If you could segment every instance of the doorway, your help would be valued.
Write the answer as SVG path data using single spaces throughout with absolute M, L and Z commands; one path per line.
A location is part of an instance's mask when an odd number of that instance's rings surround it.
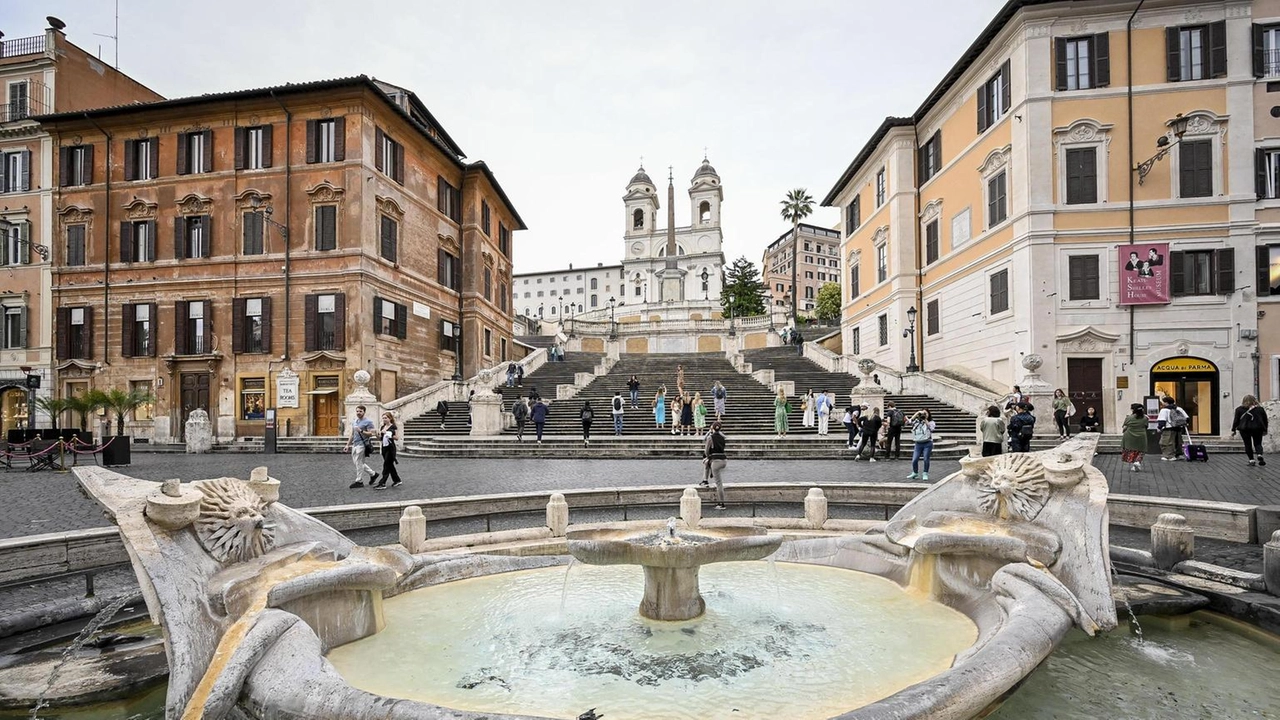
M 209 412 L 210 388 L 211 377 L 209 373 L 180 373 L 180 401 L 181 413 L 179 425 L 179 438 L 185 441 L 185 425 L 190 413 L 198 408 Z
M 313 389 L 309 393 L 312 399 L 312 409 L 314 421 L 313 434 L 317 436 L 340 436 L 339 420 L 340 415 L 338 391 L 339 379 L 337 375 L 332 376 L 315 376 L 313 382 Z
M 6 387 L 0 394 L 0 409 L 3 424 L 0 428 L 3 432 L 0 437 L 7 437 L 10 430 L 30 428 L 28 413 L 28 389 L 17 387 Z
M 1219 435 L 1218 398 L 1219 374 L 1215 364 L 1204 359 L 1189 357 L 1177 357 L 1161 361 L 1153 366 L 1151 373 L 1151 394 L 1159 397 L 1172 396 L 1189 417 L 1187 432 L 1193 435 Z
M 1079 419 L 1085 415 L 1088 407 L 1093 407 L 1098 417 L 1103 419 L 1103 401 L 1102 358 L 1067 358 L 1067 394 L 1075 408 L 1075 413 L 1070 419 L 1070 427 L 1077 428 Z

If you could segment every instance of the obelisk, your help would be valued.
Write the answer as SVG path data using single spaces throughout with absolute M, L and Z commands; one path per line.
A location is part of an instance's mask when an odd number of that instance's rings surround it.
M 668 217 L 667 238 L 664 267 L 658 271 L 661 281 L 661 302 L 682 302 L 684 298 L 685 283 L 684 279 L 685 271 L 678 267 L 678 252 L 675 236 L 675 221 L 673 171 L 669 166 L 668 209 Z

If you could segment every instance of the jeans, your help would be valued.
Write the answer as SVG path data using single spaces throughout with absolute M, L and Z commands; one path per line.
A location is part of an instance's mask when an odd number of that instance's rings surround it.
M 638 402 L 639 394 L 638 390 L 630 390 L 630 404 L 633 409 L 638 408 Z
M 1262 456 L 1262 438 L 1265 433 L 1261 430 L 1246 430 L 1242 429 L 1238 431 L 1244 442 L 1245 451 L 1248 459 L 1253 461 L 1256 450 L 1258 456 Z
M 541 442 L 543 435 L 545 421 L 535 421 L 536 438 L 538 442 Z
M 516 420 L 517 436 L 518 440 L 522 440 L 524 430 L 527 420 Z
M 590 436 L 591 422 L 585 421 L 582 423 L 583 437 L 584 441 L 589 440 Z
M 901 438 L 902 426 L 889 426 L 886 432 L 885 457 L 889 457 L 890 451 L 895 459 L 899 458 L 901 454 Z
M 355 470 L 355 482 L 360 483 L 365 483 L 374 472 L 365 461 L 364 446 L 361 442 L 352 443 L 350 453 Z
M 845 422 L 844 424 L 847 430 L 848 434 L 847 446 L 852 448 L 854 445 L 855 438 L 857 434 L 857 426 L 851 422 Z
M 624 420 L 624 416 L 621 412 L 613 415 L 613 422 L 615 435 L 621 435 L 623 431 Z
M 913 446 L 912 461 L 912 473 L 920 472 L 919 464 L 921 459 L 923 459 L 923 472 L 928 473 L 929 469 L 931 454 L 933 447 L 933 440 L 922 442 L 915 442 Z

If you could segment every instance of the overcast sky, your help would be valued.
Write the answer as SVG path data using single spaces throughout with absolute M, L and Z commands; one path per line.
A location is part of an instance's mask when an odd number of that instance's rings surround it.
M 722 212 L 727 260 L 743 255 L 758 263 L 764 247 L 789 227 L 779 217 L 779 200 L 793 187 L 806 187 L 819 202 L 885 116 L 911 114 L 1003 3 L 999 0 L 774 0 L 669 1 L 567 0 L 344 1 L 320 0 L 222 0 L 206 3 L 119 0 L 120 69 L 168 98 L 367 73 L 415 91 L 472 160 L 486 160 L 530 229 L 516 235 L 516 273 L 621 261 L 625 213 L 620 199 L 641 158 L 663 196 L 659 224 L 665 226 L 666 167 L 674 165 L 677 225 L 689 223 L 687 187 L 705 148 L 722 179 L 725 197 Z M 112 32 L 113 0 L 0 1 L 0 29 L 10 38 L 42 33 L 46 13 L 62 18 L 70 41 L 113 60 Z M 836 209 L 821 208 L 811 221 L 830 227 L 840 220 Z

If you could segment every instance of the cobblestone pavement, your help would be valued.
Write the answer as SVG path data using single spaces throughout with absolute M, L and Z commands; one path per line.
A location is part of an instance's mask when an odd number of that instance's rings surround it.
M 552 491 L 572 488 L 665 485 L 701 480 L 699 460 L 547 460 L 403 458 L 398 466 L 405 485 L 393 490 L 348 489 L 355 472 L 346 454 L 216 454 L 196 456 L 138 452 L 123 473 L 154 481 L 173 477 L 190 480 L 229 475 L 246 479 L 254 466 L 267 465 L 272 476 L 282 480 L 281 501 L 296 508 L 376 501 L 392 497 L 431 498 L 494 493 Z M 1098 455 L 1093 461 L 1110 479 L 1111 492 L 1260 504 L 1280 504 L 1280 461 L 1265 468 L 1248 467 L 1242 455 L 1216 455 L 1207 463 L 1147 461 L 1142 472 L 1132 472 L 1114 455 Z M 0 472 L 0 538 L 106 526 L 107 522 L 97 505 L 82 494 L 70 472 L 28 472 Z M 845 461 L 742 460 L 731 462 L 725 475 L 731 497 L 733 482 L 831 481 L 906 482 L 909 462 L 854 463 Z M 935 481 L 959 469 L 956 460 L 934 461 L 930 474 Z

